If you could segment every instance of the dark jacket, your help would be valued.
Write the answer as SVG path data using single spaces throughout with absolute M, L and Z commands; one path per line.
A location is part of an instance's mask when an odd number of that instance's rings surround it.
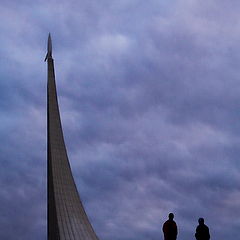
M 197 226 L 195 236 L 197 240 L 209 240 L 210 238 L 209 228 L 204 224 L 201 224 Z
M 167 240 L 176 240 L 177 238 L 178 231 L 177 228 L 176 222 L 172 220 L 168 220 L 163 224 L 163 228 L 162 228 L 164 235 L 164 239 Z

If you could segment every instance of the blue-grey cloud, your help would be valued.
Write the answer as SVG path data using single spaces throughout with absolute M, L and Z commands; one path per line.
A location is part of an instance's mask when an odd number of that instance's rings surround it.
M 2 31 L 0 38 L 1 46 L 0 50 L 1 132 L 0 204 L 1 208 L 0 227 L 0 239 L 46 239 L 46 67 L 44 61 L 48 31 L 52 33 L 58 92 L 63 125 L 69 156 L 78 188 L 87 212 L 100 239 L 158 239 L 162 237 L 161 227 L 170 211 L 174 211 L 179 228 L 179 239 L 193 239 L 198 217 L 204 217 L 210 228 L 213 240 L 236 238 L 240 226 L 238 200 L 240 196 L 239 187 L 239 155 L 240 131 L 238 105 L 240 98 L 238 71 L 240 37 L 238 23 L 240 5 L 237 1 L 213 0 L 203 3 L 196 0 L 124 1 L 29 1 L 25 0 L 20 3 L 16 1 L 2 1 L 0 27 Z

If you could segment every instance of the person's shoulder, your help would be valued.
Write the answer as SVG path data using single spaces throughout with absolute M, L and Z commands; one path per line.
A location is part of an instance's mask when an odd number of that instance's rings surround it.
M 207 230 L 208 229 L 210 228 L 208 226 L 204 224 L 204 226 Z
M 164 222 L 163 226 L 167 224 L 168 224 L 168 220 Z
M 196 230 L 199 230 L 201 227 L 199 224 L 196 228 Z

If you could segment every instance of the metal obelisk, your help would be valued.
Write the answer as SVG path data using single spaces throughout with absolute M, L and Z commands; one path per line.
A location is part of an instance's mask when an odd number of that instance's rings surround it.
M 92 227 L 86 214 L 78 193 L 73 177 L 70 166 L 65 145 L 64 140 L 60 117 L 56 89 L 54 67 L 54 62 L 52 56 L 52 48 L 51 37 L 49 33 L 48 42 L 48 51 L 45 60 L 47 60 L 48 70 L 47 101 L 47 128 L 48 134 L 47 138 L 48 164 L 47 178 L 48 184 L 47 198 L 48 204 L 47 220 L 48 222 L 48 240 L 99 240 Z

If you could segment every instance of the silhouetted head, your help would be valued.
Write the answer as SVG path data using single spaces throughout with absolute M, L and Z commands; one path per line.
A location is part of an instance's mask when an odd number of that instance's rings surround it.
M 169 214 L 168 218 L 169 216 L 169 220 L 173 220 L 174 218 L 174 214 L 173 213 L 169 213 Z
M 200 226 L 202 224 L 204 224 L 204 218 L 199 218 L 198 223 L 199 221 Z

